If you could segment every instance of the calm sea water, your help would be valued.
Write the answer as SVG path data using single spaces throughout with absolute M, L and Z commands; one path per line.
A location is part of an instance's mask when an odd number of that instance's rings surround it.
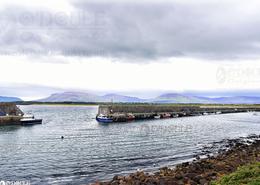
M 142 168 L 147 171 L 152 171 L 164 166 L 170 166 L 185 161 L 193 159 L 194 154 L 200 150 L 202 146 L 213 142 L 228 138 L 234 138 L 251 134 L 260 134 L 260 116 L 254 116 L 253 113 L 244 113 L 178 118 L 161 120 L 141 121 L 125 123 L 117 123 L 106 125 L 100 124 L 96 122 L 95 117 L 97 110 L 97 106 L 32 106 L 21 106 L 20 108 L 27 113 L 32 113 L 39 118 L 43 118 L 43 124 L 29 127 L 14 126 L 10 127 L 0 127 L 0 180 L 30 180 L 31 184 L 86 184 L 100 180 L 110 179 L 117 174 L 127 174 Z M 64 136 L 63 141 L 60 136 Z

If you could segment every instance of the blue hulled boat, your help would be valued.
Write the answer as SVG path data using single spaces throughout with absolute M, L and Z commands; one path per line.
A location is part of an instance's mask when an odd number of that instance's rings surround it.
M 98 122 L 105 123 L 112 123 L 113 121 L 113 119 L 101 114 L 99 115 L 97 115 L 96 119 Z

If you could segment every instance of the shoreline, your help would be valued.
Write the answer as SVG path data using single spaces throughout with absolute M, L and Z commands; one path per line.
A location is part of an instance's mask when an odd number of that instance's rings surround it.
M 153 173 L 147 173 L 143 171 L 138 171 L 134 173 L 130 174 L 126 176 L 114 176 L 114 178 L 109 181 L 101 182 L 97 182 L 93 184 L 100 185 L 115 185 L 138 184 L 142 185 L 149 184 L 171 184 L 182 185 L 186 184 L 195 185 L 197 184 L 208 185 L 214 181 L 225 175 L 228 175 L 236 171 L 239 167 L 257 162 L 260 162 L 260 135 L 251 135 L 247 137 L 242 137 L 235 139 L 228 139 L 213 143 L 212 147 L 205 147 L 200 154 L 196 156 L 196 159 L 191 162 L 185 162 L 177 165 L 173 168 L 163 167 L 158 171 Z M 218 150 L 212 153 L 211 149 L 215 150 L 218 145 Z M 200 158 L 201 155 L 208 156 L 205 158 Z

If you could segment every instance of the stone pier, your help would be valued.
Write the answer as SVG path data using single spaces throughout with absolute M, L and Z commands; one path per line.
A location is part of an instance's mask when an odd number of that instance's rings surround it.
M 23 112 L 13 103 L 0 103 L 0 126 L 3 125 L 20 125 L 20 121 L 23 115 Z
M 135 119 L 135 120 L 148 119 L 153 119 L 157 116 L 160 116 L 162 119 L 166 114 L 169 117 L 174 117 L 193 116 L 211 114 L 240 113 L 238 112 L 260 111 L 260 105 L 201 105 L 173 104 L 113 104 L 109 105 L 100 105 L 98 111 L 98 115 L 102 114 L 113 119 L 114 122 L 122 122 Z

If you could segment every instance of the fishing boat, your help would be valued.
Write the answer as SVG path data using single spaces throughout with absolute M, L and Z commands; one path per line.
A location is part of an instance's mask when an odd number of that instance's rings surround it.
M 162 116 L 162 118 L 170 118 L 171 116 L 171 114 L 169 113 L 164 113 Z
M 174 118 L 178 118 L 179 116 L 179 114 L 175 114 L 171 116 Z
M 133 121 L 135 118 L 135 116 L 131 113 L 130 112 L 127 116 L 127 121 Z
M 35 120 L 34 115 L 29 115 L 31 114 L 27 115 L 24 115 L 22 119 L 20 121 L 21 125 L 26 126 L 38 124 L 42 124 L 42 119 L 36 119 Z
M 105 123 L 109 123 L 113 122 L 113 119 L 106 116 L 102 114 L 98 115 L 97 115 L 96 119 L 98 122 Z
M 24 114 L 23 117 L 23 119 L 34 119 L 34 115 L 30 114 Z
M 154 119 L 160 119 L 162 117 L 160 115 L 156 115 L 155 114 Z

